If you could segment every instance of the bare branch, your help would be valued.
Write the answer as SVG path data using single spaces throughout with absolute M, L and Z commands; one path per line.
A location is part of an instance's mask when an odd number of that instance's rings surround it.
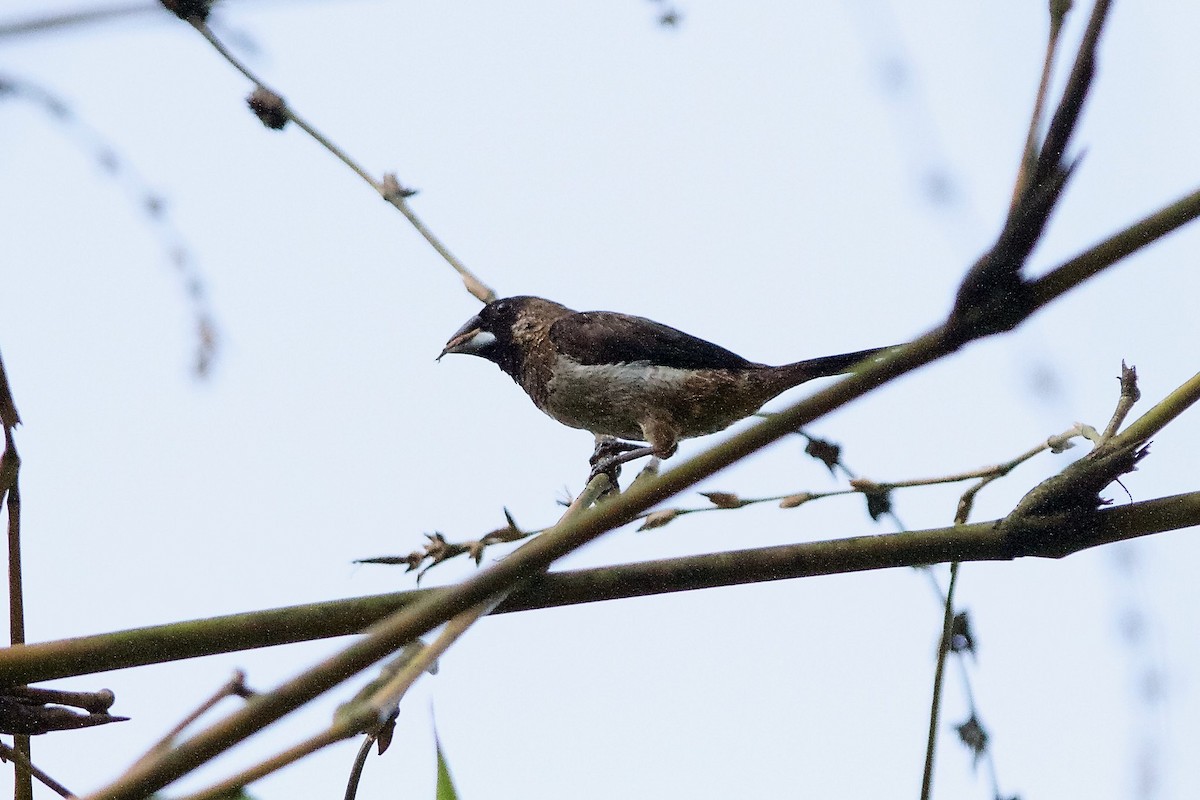
M 641 562 L 590 569 L 559 571 L 528 579 L 493 613 L 508 613 L 743 584 L 961 561 L 997 561 L 1029 556 L 1060 557 L 1064 554 L 1047 552 L 1035 541 L 1026 541 L 1024 552 L 1015 548 L 998 529 L 999 520 L 900 533 L 854 537 Z M 42 681 L 201 656 L 360 633 L 396 612 L 448 592 L 450 588 L 415 590 L 224 616 L 29 645 L 17 650 L 0 650 L 0 683 Z M 1099 510 L 1089 541 L 1076 541 L 1077 551 L 1200 524 L 1200 491 Z
M 281 95 L 273 90 L 221 42 L 201 16 L 182 13 L 178 14 L 201 34 L 223 58 L 256 86 L 248 101 L 252 109 L 267 126 L 274 129 L 281 129 L 290 120 L 367 183 L 385 200 L 398 210 L 447 263 L 458 273 L 468 291 L 484 304 L 496 298 L 495 292 L 470 271 L 418 217 L 406 200 L 416 192 L 402 186 L 394 174 L 389 174 L 378 180 L 339 146 L 294 111 Z
M 463 611 L 450 619 L 432 644 L 403 651 L 395 667 L 385 666 L 382 679 L 370 686 L 352 701 L 341 706 L 329 728 L 273 756 L 195 794 L 188 796 L 187 800 L 217 800 L 322 748 L 361 733 L 376 733 L 395 716 L 401 699 L 420 676 L 431 669 L 437 658 L 480 619 L 493 611 L 512 591 L 507 586 L 494 596 Z M 608 476 L 600 475 L 595 477 L 564 512 L 558 524 L 567 523 L 587 510 L 611 485 Z M 118 783 L 137 773 L 154 774 L 160 763 L 169 763 L 173 754 L 168 751 L 152 752 L 134 764 Z M 337 658 L 309 671 L 318 674 Z M 274 698 L 269 694 L 259 698 L 264 702 L 271 702 Z
M 0 758 L 13 762 L 60 796 L 66 798 L 72 798 L 76 796 L 65 787 L 31 762 L 25 754 L 0 742 Z

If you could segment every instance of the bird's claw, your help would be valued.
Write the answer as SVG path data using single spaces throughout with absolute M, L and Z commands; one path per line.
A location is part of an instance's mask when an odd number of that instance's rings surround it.
M 606 475 L 611 483 L 610 487 L 601 494 L 601 499 L 619 491 L 618 479 L 621 473 L 621 465 L 627 460 L 623 455 L 640 449 L 638 445 L 633 444 L 609 437 L 597 437 L 596 445 L 593 453 L 589 459 L 589 463 L 592 468 L 588 479 L 588 484 L 600 475 Z
M 601 493 L 599 500 L 619 491 L 619 485 L 618 480 L 621 473 L 621 463 L 615 455 L 609 455 L 599 459 L 591 458 L 592 468 L 588 478 L 588 483 L 601 475 L 606 475 L 611 485 Z
M 599 469 L 605 462 L 616 461 L 615 466 L 619 466 L 622 462 L 616 458 L 623 453 L 629 452 L 639 449 L 638 445 L 612 438 L 597 438 L 595 449 L 589 460 L 589 464 L 598 470 L 595 474 L 606 471 L 607 467 L 603 469 Z

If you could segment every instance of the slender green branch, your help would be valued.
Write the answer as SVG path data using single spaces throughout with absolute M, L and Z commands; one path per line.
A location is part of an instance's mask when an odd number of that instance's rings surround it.
M 276 754 L 228 779 L 220 781 L 212 786 L 192 794 L 186 795 L 177 800 L 224 800 L 224 798 L 239 797 L 238 791 L 249 783 L 286 767 L 326 747 L 349 738 L 356 733 L 343 731 L 340 726 L 334 725 Z
M 882 383 L 934 359 L 948 351 L 944 335 L 935 331 L 809 398 L 667 472 L 650 479 L 523 545 L 507 558 L 463 582 L 434 595 L 426 595 L 372 627 L 365 636 L 328 660 L 299 674 L 270 693 L 250 699 L 242 709 L 209 727 L 144 769 L 134 769 L 95 795 L 110 800 L 124 800 L 153 793 L 295 709 L 456 615 L 498 593 L 541 574 L 553 562 L 607 532 L 633 520 L 640 513 L 824 414 L 870 391 Z
M 948 588 L 945 596 L 942 632 L 937 656 L 930 713 L 930 719 L 921 794 L 921 800 L 930 800 L 932 789 L 933 768 L 940 711 L 940 705 L 943 686 L 946 660 L 950 649 L 951 637 L 954 616 L 953 602 L 960 566 L 960 562 L 952 562 L 950 568 L 950 578 Z
M 401 699 L 414 682 L 431 667 L 433 663 L 477 621 L 491 612 L 509 595 L 511 587 L 502 591 L 449 620 L 434 642 L 411 655 L 399 669 L 366 696 L 343 706 L 328 729 L 189 797 L 188 800 L 211 800 L 225 796 L 310 754 L 329 745 L 361 733 L 375 731 L 393 715 Z M 577 517 L 589 508 L 611 486 L 608 477 L 601 474 L 592 480 L 563 513 L 557 525 Z M 130 772 L 140 771 L 153 772 L 156 767 L 155 761 L 169 758 L 169 752 L 153 750 L 132 767 Z
M 742 584 L 949 562 L 1003 560 L 1040 553 L 1013 553 L 994 521 L 893 534 L 856 537 L 641 562 L 600 568 L 554 572 L 525 582 L 494 613 L 509 613 Z M 268 610 L 28 645 L 0 651 L 0 685 L 33 682 L 210 655 L 360 633 L 387 616 L 447 589 L 423 589 Z M 1200 525 L 1200 491 L 1101 510 L 1092 540 L 1079 549 Z
M 1041 76 L 1026 138 L 1025 147 L 1012 195 L 1011 206 L 1015 206 L 1028 187 L 1031 174 L 1037 163 L 1039 153 L 1040 129 L 1044 114 L 1045 103 L 1064 20 L 1070 6 L 1070 2 L 1049 2 L 1050 20 Z
M 351 730 L 340 724 L 335 724 L 313 736 L 302 741 L 259 763 L 245 769 L 230 777 L 197 792 L 185 795 L 177 800 L 220 800 L 224 798 L 237 797 L 239 790 L 250 783 L 288 766 L 328 746 L 352 737 L 360 731 Z
M 187 728 L 218 704 L 223 699 L 234 696 L 245 698 L 250 696 L 254 693 L 245 685 L 245 672 L 236 669 L 231 678 L 209 697 L 203 701 L 154 744 L 142 758 L 148 758 L 157 753 L 168 750 Z
M 1097 244 L 1055 268 L 1043 276 L 1029 283 L 1029 300 L 1035 310 L 1042 307 L 1136 251 L 1157 241 L 1200 216 L 1200 188 Z
M 1200 400 L 1200 373 L 1197 373 L 1110 440 L 1118 445 L 1127 442 L 1146 442 L 1184 411 Z
M 477 605 L 449 621 L 432 643 L 424 647 L 395 674 L 369 697 L 350 708 L 342 707 L 329 728 L 277 754 L 193 794 L 185 795 L 177 800 L 220 800 L 324 747 L 360 734 L 375 731 L 389 718 L 405 693 L 434 662 L 477 621 L 492 611 L 501 597 Z
M 21 460 L 15 445 L 13 429 L 20 422 L 2 360 L 0 360 L 0 425 L 3 429 L 4 448 L 0 453 L 0 502 L 4 503 L 7 512 L 8 588 L 11 645 L 16 646 L 25 643 L 25 629 L 21 545 L 21 510 L 19 476 Z M 26 765 L 32 763 L 31 744 L 29 735 L 15 735 L 13 750 L 22 757 L 15 761 L 14 780 L 14 800 L 32 800 L 32 772 Z

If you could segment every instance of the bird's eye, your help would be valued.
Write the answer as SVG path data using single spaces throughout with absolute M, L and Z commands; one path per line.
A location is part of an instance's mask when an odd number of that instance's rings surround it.
M 507 300 L 500 300 L 486 307 L 481 314 L 481 318 L 488 323 L 493 323 L 497 321 L 509 318 L 512 313 L 512 304 Z

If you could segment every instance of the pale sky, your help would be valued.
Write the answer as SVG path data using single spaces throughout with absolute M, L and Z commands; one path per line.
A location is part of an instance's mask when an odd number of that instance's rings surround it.
M 243 106 L 250 85 L 182 22 L 153 16 L 2 41 L 0 73 L 49 88 L 161 197 L 201 276 L 221 342 L 210 378 L 192 377 L 192 311 L 157 229 L 72 130 L 20 99 L 0 103 L 0 347 L 20 412 L 28 631 L 31 642 L 412 587 L 400 568 L 352 566 L 353 559 L 414 550 L 429 530 L 468 540 L 503 524 L 503 507 L 530 529 L 553 522 L 561 498 L 583 487 L 592 440 L 543 417 L 505 375 L 480 359 L 433 357 L 478 304 L 403 218 L 299 131 L 267 132 Z M 501 294 L 541 294 L 573 307 L 641 313 L 771 364 L 905 340 L 945 315 L 961 274 L 995 235 L 1007 205 L 1045 45 L 1045 3 L 680 3 L 681 27 L 659 28 L 653 3 L 223 3 L 215 29 L 305 116 L 378 175 L 390 170 L 420 191 L 412 205 L 453 251 Z M 434 789 L 431 710 L 463 798 L 917 797 L 941 610 L 921 573 L 895 569 L 541 611 L 483 620 L 405 700 L 393 749 L 368 763 L 359 797 L 429 797 Z M 964 566 L 958 604 L 971 612 L 980 649 L 969 674 L 1006 796 L 1194 797 L 1200 665 L 1194 531 L 1179 531 L 1064 559 Z M 817 423 L 812 431 L 841 442 L 850 467 L 878 481 L 946 474 L 1004 461 L 1080 420 L 1102 428 L 1116 402 L 1121 359 L 1138 366 L 1145 410 L 1195 372 L 1198 228 L 1175 234 L 1043 311 L 1011 335 L 977 344 Z M 1031 265 L 1042 271 L 1200 184 L 1195 7 L 1118 2 L 1101 45 L 1098 78 L 1073 147 L 1086 155 Z M 74 678 L 60 686 L 113 689 L 126 723 L 35 740 L 35 762 L 78 793 L 107 782 L 237 668 L 266 690 L 344 644 L 329 641 Z M 561 564 L 575 567 L 890 531 L 853 498 L 835 498 L 786 511 L 769 506 L 685 517 L 655 532 L 616 531 Z M 796 437 L 699 486 L 751 496 L 837 488 Z M 1195 489 L 1200 416 L 1192 410 L 1163 431 L 1126 487 L 1136 501 Z M 935 796 L 988 799 L 992 788 L 953 734 L 966 704 L 956 668 L 947 681 Z M 197 789 L 320 728 L 362 677 L 171 790 Z M 259 798 L 340 797 L 356 744 L 344 744 L 251 787 Z M 983 492 L 974 519 L 998 518 L 1073 455 L 1043 456 Z M 949 524 L 960 487 L 899 491 L 895 510 L 911 529 Z M 425 585 L 454 581 L 476 571 L 465 561 L 433 569 Z M 9 0 L 0 23 L 53 5 Z M 1066 33 L 1065 68 L 1087 9 L 1077 8 Z M 721 434 L 683 444 L 679 459 L 719 442 Z M 1138 794 L 1147 770 L 1159 790 Z M 670 505 L 704 506 L 693 492 Z M 932 176 L 947 192 L 931 201 Z

